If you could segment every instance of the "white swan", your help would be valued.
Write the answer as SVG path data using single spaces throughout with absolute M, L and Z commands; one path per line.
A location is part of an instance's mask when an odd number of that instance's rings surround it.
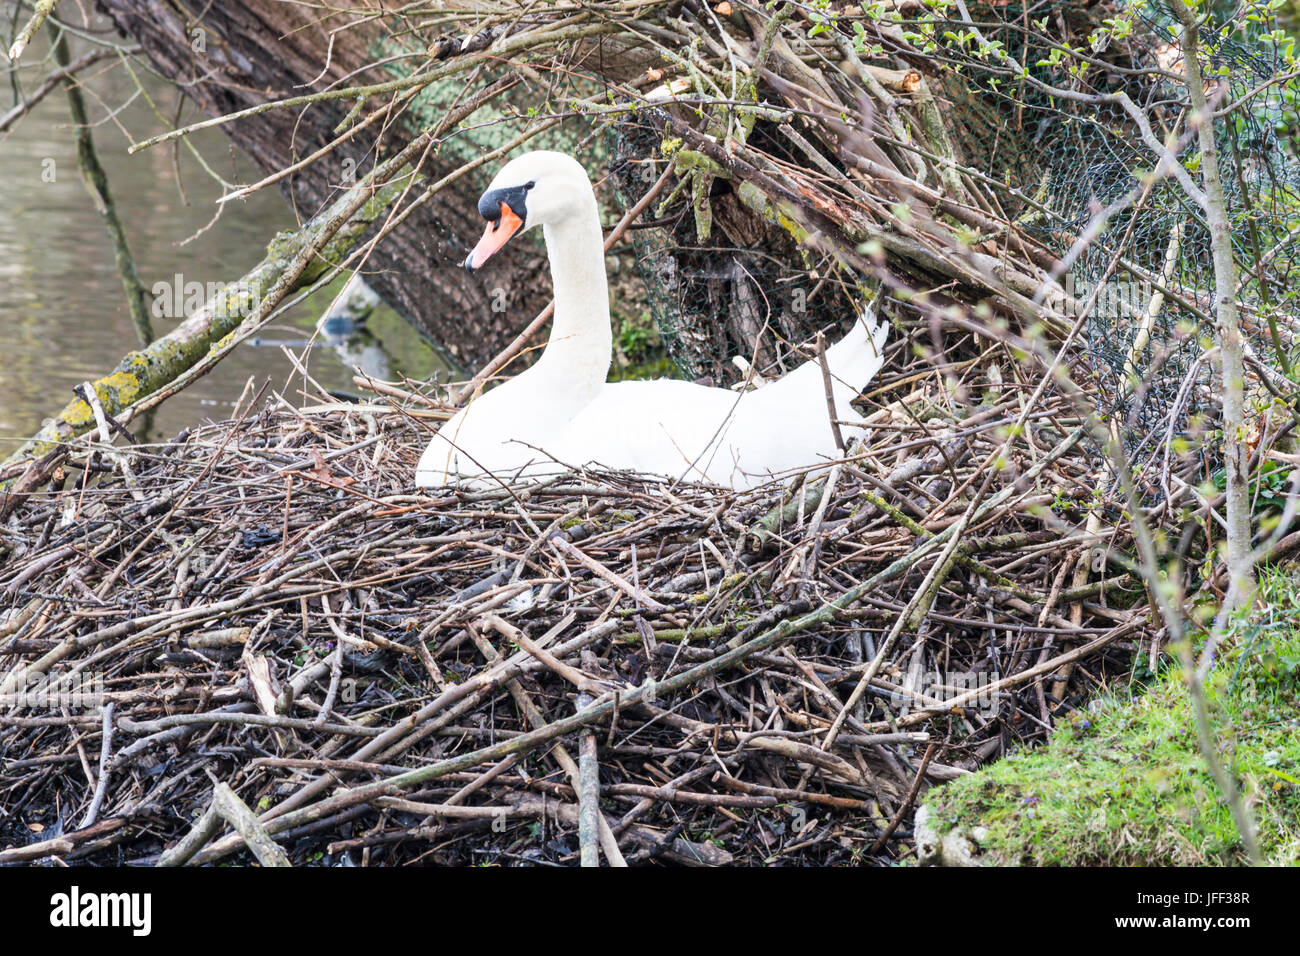
M 813 359 L 777 381 L 743 393 L 674 380 L 606 383 L 613 350 L 602 236 L 594 190 L 584 169 L 571 157 L 547 150 L 521 155 L 502 168 L 480 200 L 479 211 L 489 223 L 483 237 L 465 262 L 466 269 L 477 269 L 515 234 L 542 225 L 552 273 L 555 301 L 553 328 L 543 354 L 531 368 L 472 401 L 441 427 L 419 460 L 415 482 L 421 487 L 435 487 L 554 474 L 568 467 L 589 465 L 744 489 L 767 482 L 787 471 L 841 458 L 834 441 L 820 363 Z M 845 442 L 861 431 L 862 418 L 848 404 L 881 368 L 887 325 L 868 312 L 827 353 L 837 417 Z

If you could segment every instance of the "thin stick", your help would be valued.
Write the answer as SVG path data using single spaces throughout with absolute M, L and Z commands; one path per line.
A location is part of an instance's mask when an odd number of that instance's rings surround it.
M 111 766 L 110 762 L 113 732 L 114 702 L 108 701 L 103 705 L 102 712 L 101 746 L 98 775 L 94 795 L 85 817 L 80 825 L 80 829 L 85 829 L 93 825 L 96 821 L 106 795 Z

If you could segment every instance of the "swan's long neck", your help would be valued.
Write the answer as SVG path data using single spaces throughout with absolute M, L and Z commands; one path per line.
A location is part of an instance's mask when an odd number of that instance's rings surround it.
M 603 241 L 595 199 L 594 194 L 581 212 L 553 225 L 545 224 L 543 230 L 552 274 L 555 300 L 555 312 L 549 341 L 538 366 L 563 377 L 574 387 L 596 389 L 605 384 L 612 356 L 612 336 L 609 309 L 609 294 L 604 261 Z

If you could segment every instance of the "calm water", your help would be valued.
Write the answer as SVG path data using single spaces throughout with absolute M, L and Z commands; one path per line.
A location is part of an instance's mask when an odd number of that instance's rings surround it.
M 80 178 L 65 94 L 58 89 L 0 139 L 0 460 L 71 398 L 71 387 L 110 372 L 136 342 L 106 230 Z M 183 145 L 176 154 L 166 145 L 128 157 L 125 146 L 166 129 L 140 95 L 107 121 L 106 114 L 130 100 L 137 87 L 121 66 L 106 60 L 83 74 L 94 135 L 142 282 L 151 291 L 158 282 L 230 283 L 263 258 L 265 246 L 278 230 L 296 226 L 287 204 L 273 187 L 231 204 L 212 225 L 221 188 Z M 290 342 L 298 354 L 331 297 L 323 293 L 302 304 L 278 325 L 266 330 L 261 347 L 241 347 L 204 378 L 160 407 L 147 438 L 161 439 L 201 420 L 225 418 L 251 375 L 297 401 L 301 378 L 290 383 L 291 364 L 279 345 Z M 373 339 L 353 343 L 345 357 L 324 344 L 311 349 L 304 361 L 322 386 L 356 392 L 346 362 L 365 362 L 367 372 L 383 377 L 400 372 L 419 379 L 444 369 L 433 351 L 391 311 L 384 309 L 370 320 Z M 234 153 L 221 131 L 211 130 L 191 139 L 209 166 L 231 183 L 242 184 L 262 178 L 251 162 Z M 175 116 L 178 93 L 136 68 L 148 94 L 166 117 Z M 24 55 L 23 87 L 34 90 L 44 73 L 38 48 Z M 154 334 L 161 337 L 180 319 L 153 317 Z M 7 84 L 0 88 L 0 114 L 8 111 L 15 102 Z M 185 107 L 182 124 L 202 118 L 192 106 Z

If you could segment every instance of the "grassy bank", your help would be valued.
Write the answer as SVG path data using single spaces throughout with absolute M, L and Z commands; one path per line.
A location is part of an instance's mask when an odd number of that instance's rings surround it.
M 1181 672 L 1174 666 L 1147 689 L 1137 686 L 1101 698 L 1063 723 L 1046 747 L 1018 754 L 933 792 L 927 800 L 921 829 L 928 829 L 927 842 L 948 861 L 968 850 L 974 859 L 987 863 L 1035 865 L 1221 865 L 1245 862 L 1230 814 L 1198 748 L 1193 715 Z M 1249 619 L 1238 624 L 1212 672 L 1207 693 L 1220 754 L 1238 778 L 1257 821 L 1264 859 L 1272 864 L 1300 864 L 1300 572 L 1293 568 L 1265 570 L 1258 602 Z

